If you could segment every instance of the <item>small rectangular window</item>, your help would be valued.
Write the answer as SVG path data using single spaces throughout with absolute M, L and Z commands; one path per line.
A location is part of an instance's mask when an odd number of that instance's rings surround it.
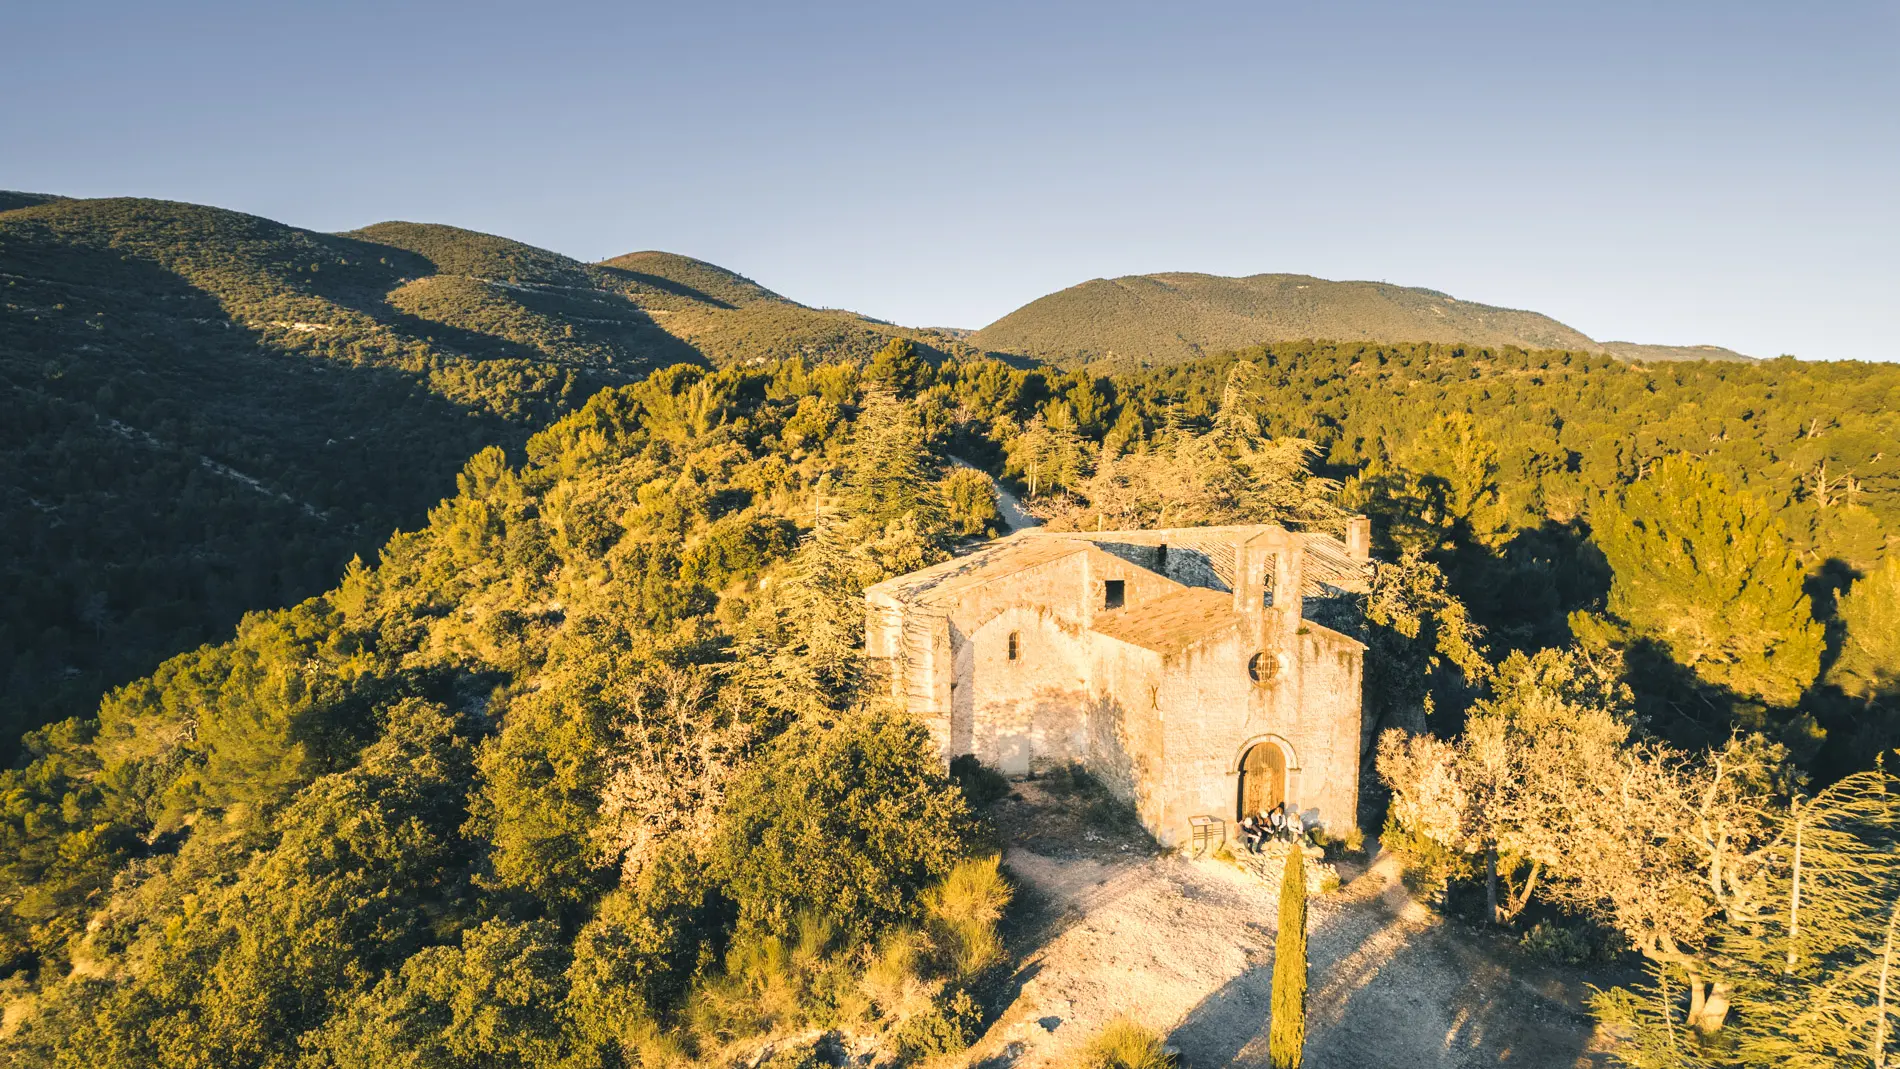
M 1019 657 L 1019 633 L 1015 632 L 1010 632 L 1007 637 L 1007 656 L 1010 661 L 1016 661 Z
M 1123 607 L 1125 596 L 1125 580 L 1106 580 L 1105 585 L 1106 590 L 1105 609 L 1117 609 Z

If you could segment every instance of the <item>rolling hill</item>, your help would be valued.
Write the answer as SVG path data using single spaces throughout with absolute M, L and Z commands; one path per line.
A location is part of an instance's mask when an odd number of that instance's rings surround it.
M 788 299 L 733 271 L 682 255 L 645 250 L 603 261 L 594 268 L 675 338 L 716 366 L 800 355 L 816 360 L 865 360 L 894 338 L 907 338 L 934 356 L 981 356 L 981 352 L 959 339 L 956 332 L 902 327 L 843 310 L 808 307 Z
M 1636 361 L 1688 361 L 1703 360 L 1726 361 L 1749 361 L 1757 359 L 1720 346 L 1709 345 L 1677 346 L 1635 343 L 1620 341 L 1607 341 L 1600 344 L 1602 349 L 1621 359 Z
M 149 671 L 161 659 L 226 630 L 246 611 L 294 602 L 328 586 L 353 554 L 370 555 L 394 527 L 418 525 L 471 453 L 488 444 L 514 445 L 604 384 L 629 380 L 641 367 L 583 331 L 573 340 L 547 322 L 529 321 L 557 337 L 538 348 L 515 321 L 486 330 L 472 312 L 489 306 L 469 299 L 408 308 L 390 296 L 425 282 L 461 286 L 422 254 L 357 238 L 316 233 L 233 212 L 167 202 L 6 197 L 0 221 L 0 607 L 0 750 L 9 748 L 18 731 L 93 708 L 104 689 Z M 648 327 L 668 347 L 654 359 L 678 359 L 670 336 Z M 429 251 L 454 264 L 451 242 Z
M 659 365 L 730 363 L 799 353 L 815 359 L 864 359 L 898 336 L 933 349 L 973 353 L 947 336 L 798 304 L 728 270 L 680 255 L 643 251 L 593 265 L 505 238 L 438 224 L 393 221 L 329 235 L 213 207 L 131 198 L 83 200 L 0 191 L 0 620 L 0 754 L 24 730 L 93 708 L 102 692 L 227 629 L 246 611 L 295 602 L 331 584 L 353 555 L 370 556 L 393 528 L 417 526 L 469 456 L 488 444 L 514 447 L 602 387 L 634 381 Z
M 795 304 L 748 278 L 721 267 L 682 255 L 658 251 L 641 251 L 627 254 L 601 262 L 597 266 L 622 283 L 630 297 L 648 309 L 675 310 L 690 307 L 734 309 L 760 303 Z
M 969 336 L 969 341 L 981 348 L 1064 364 L 1095 363 L 1122 366 L 1171 363 L 1266 342 L 1315 338 L 1386 343 L 1425 342 L 1598 352 L 1614 351 L 1572 328 L 1541 314 L 1462 301 L 1437 291 L 1372 282 L 1335 282 L 1304 275 L 1266 274 L 1236 278 L 1190 273 L 1166 273 L 1092 280 L 1033 301 Z M 1694 357 L 1675 355 L 1672 347 L 1622 345 L 1631 350 L 1626 359 L 1738 358 L 1696 348 Z

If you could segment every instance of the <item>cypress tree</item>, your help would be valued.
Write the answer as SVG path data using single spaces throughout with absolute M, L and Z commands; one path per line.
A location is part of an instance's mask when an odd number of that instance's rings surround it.
M 1307 983 L 1307 906 L 1302 849 L 1295 843 L 1289 852 L 1281 885 L 1279 927 L 1275 947 L 1269 1042 L 1269 1062 L 1273 1069 L 1300 1069 L 1303 1056 Z

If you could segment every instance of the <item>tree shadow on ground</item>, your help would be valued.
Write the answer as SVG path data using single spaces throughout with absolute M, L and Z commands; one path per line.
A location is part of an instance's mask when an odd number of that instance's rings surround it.
M 1499 958 L 1499 947 L 1484 947 L 1462 930 L 1388 916 L 1385 925 L 1369 934 L 1355 924 L 1323 924 L 1315 930 L 1309 990 L 1305 1065 L 1312 1069 L 1356 1069 L 1361 1066 L 1402 1067 L 1452 1067 L 1472 1065 L 1550 1067 L 1611 1065 L 1606 1054 L 1590 1049 L 1595 1024 L 1577 1000 L 1576 985 L 1538 984 L 1516 975 Z M 1197 1005 L 1168 1037 L 1189 1066 L 1266 1066 L 1273 971 L 1269 951 L 1250 956 L 1250 966 Z
M 608 265 L 595 265 L 594 269 L 610 277 L 648 287 L 681 298 L 722 310 L 732 310 L 738 306 L 680 282 L 659 275 Z
M 1571 639 L 1567 618 L 1573 610 L 1601 608 L 1609 592 L 1611 574 L 1607 561 L 1589 538 L 1588 527 L 1579 520 L 1564 522 L 1546 520 L 1540 526 L 1521 528 L 1495 550 L 1472 541 L 1461 541 L 1458 548 L 1439 557 L 1452 589 L 1496 641 L 1510 648 L 1529 649 L 1564 645 Z

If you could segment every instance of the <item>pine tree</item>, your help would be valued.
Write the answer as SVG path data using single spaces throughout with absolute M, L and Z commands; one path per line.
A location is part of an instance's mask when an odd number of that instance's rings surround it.
M 1289 851 L 1280 890 L 1280 915 L 1275 947 L 1269 1042 L 1269 1061 L 1273 1069 L 1299 1069 L 1303 1059 L 1308 965 L 1307 954 L 1307 902 L 1302 849 L 1295 843 Z
M 1853 584 L 1839 603 L 1838 614 L 1847 629 L 1840 656 L 1829 671 L 1828 680 L 1851 696 L 1864 699 L 1900 696 L 1900 551 L 1891 551 L 1883 562 Z
M 988 476 L 973 468 L 957 468 L 949 473 L 940 486 L 947 513 L 947 521 L 954 533 L 966 536 L 985 534 L 1000 525 L 1000 514 L 997 508 L 995 492 Z
M 1702 461 L 1686 455 L 1672 455 L 1616 498 L 1605 498 L 1592 515 L 1593 537 L 1614 571 L 1608 611 L 1639 633 L 1665 645 L 1673 658 L 1708 683 L 1779 706 L 1793 706 L 1818 674 L 1824 641 L 1803 586 L 1805 571 L 1788 536 L 1765 504 L 1751 494 L 1737 491 Z
M 864 672 L 862 595 L 866 564 L 835 509 L 826 502 L 827 481 L 819 482 L 813 530 L 802 540 L 790 563 L 789 574 L 773 595 L 755 609 L 738 637 L 739 659 L 733 670 L 741 685 L 769 708 L 818 716 L 847 707 L 858 695 Z
M 933 369 L 909 338 L 892 338 L 873 358 L 864 374 L 866 380 L 886 383 L 901 396 L 910 397 L 929 386 L 934 376 Z
M 850 485 L 857 510 L 879 529 L 910 512 L 917 512 L 921 528 L 934 529 L 941 521 L 941 505 L 934 490 L 928 442 L 913 407 L 879 386 L 866 389 L 862 409 L 854 427 Z
M 1498 476 L 1500 468 L 1497 447 L 1480 431 L 1470 413 L 1453 411 L 1428 425 L 1405 449 L 1406 466 L 1419 475 L 1437 522 L 1455 536 L 1492 542 L 1507 532 Z
M 1057 426 L 1038 414 L 1019 433 L 1004 444 L 1010 470 L 1022 476 L 1028 484 L 1031 497 L 1037 497 L 1053 489 L 1071 490 L 1079 487 L 1088 473 L 1088 453 L 1078 434 L 1067 426 Z

